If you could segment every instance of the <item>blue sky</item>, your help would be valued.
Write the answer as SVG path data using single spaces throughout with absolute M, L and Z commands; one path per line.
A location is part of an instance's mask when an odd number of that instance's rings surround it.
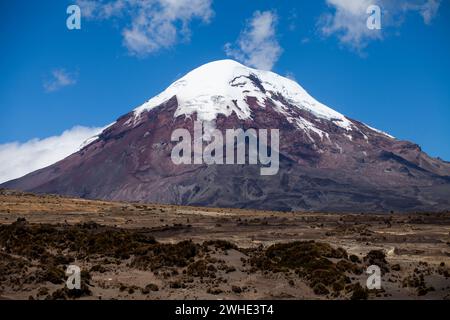
M 349 117 L 357 119 L 402 139 L 416 142 L 429 154 L 450 160 L 449 140 L 450 136 L 450 1 L 426 0 L 375 0 L 261 1 L 241 0 L 178 0 L 191 4 L 164 12 L 160 5 L 168 0 L 146 0 L 149 6 L 144 9 L 132 1 L 117 0 L 94 3 L 88 0 L 58 1 L 31 1 L 17 0 L 0 2 L 0 41 L 2 45 L 0 64 L 0 145 L 13 142 L 18 146 L 34 138 L 42 139 L 58 135 L 74 126 L 101 127 L 112 122 L 158 93 L 183 74 L 209 61 L 232 57 L 248 63 L 252 57 L 241 44 L 255 40 L 252 22 L 266 14 L 271 20 L 258 46 L 266 46 L 269 64 L 263 65 L 282 75 L 293 77 L 315 98 Z M 372 32 L 365 27 L 367 15 L 360 7 L 378 3 L 382 9 L 382 30 Z M 77 2 L 81 8 L 81 30 L 67 30 L 67 6 Z M 232 49 L 224 50 L 227 42 Z M 136 43 L 136 34 L 142 37 Z

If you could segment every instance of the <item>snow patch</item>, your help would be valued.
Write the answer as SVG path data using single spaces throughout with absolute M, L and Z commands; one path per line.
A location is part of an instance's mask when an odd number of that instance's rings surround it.
M 221 60 L 206 64 L 192 71 L 174 83 L 161 93 L 134 110 L 136 120 L 143 111 L 148 111 L 160 105 L 175 96 L 178 101 L 178 108 L 174 116 L 197 114 L 198 120 L 209 121 L 215 120 L 220 113 L 228 117 L 234 112 L 240 120 L 251 119 L 251 110 L 247 102 L 248 97 L 255 97 L 259 105 L 264 106 L 266 99 L 271 99 L 278 108 L 278 112 L 285 113 L 286 107 L 272 98 L 279 93 L 290 104 L 300 109 L 306 110 L 320 118 L 328 120 L 345 129 L 352 130 L 353 124 L 343 115 L 317 101 L 304 90 L 299 84 L 292 80 L 278 75 L 272 72 L 253 69 L 232 60 Z
M 378 133 L 386 136 L 390 138 L 395 139 L 395 137 L 387 133 L 372 127 L 364 123 L 365 126 L 373 131 L 377 132 Z

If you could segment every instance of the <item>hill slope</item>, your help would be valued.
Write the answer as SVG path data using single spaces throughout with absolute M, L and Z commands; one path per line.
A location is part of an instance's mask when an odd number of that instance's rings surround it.
M 404 211 L 438 211 L 450 209 L 450 164 L 428 156 L 416 144 L 398 140 L 387 134 L 372 128 L 358 121 L 350 119 L 317 101 L 295 82 L 270 72 L 251 69 L 229 59 L 202 65 L 174 83 L 167 89 L 138 108 L 121 117 L 78 152 L 53 165 L 1 185 L 3 187 L 42 193 L 54 193 L 87 198 L 209 206 L 282 210 L 369 212 Z M 209 127 L 223 131 L 227 129 L 280 129 L 280 169 L 276 176 L 260 176 L 258 165 L 174 165 L 170 156 L 175 143 L 170 141 L 174 129 L 185 128 L 193 133 L 194 120 L 201 120 Z

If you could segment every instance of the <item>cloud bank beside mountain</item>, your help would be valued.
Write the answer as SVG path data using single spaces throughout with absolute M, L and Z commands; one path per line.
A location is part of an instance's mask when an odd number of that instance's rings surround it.
M 34 171 L 45 167 L 65 158 L 79 149 L 83 142 L 101 132 L 103 128 L 77 126 L 65 131 L 60 136 L 54 136 L 42 139 L 32 139 L 23 143 L 16 142 L 0 144 L 0 163 L 2 164 L 0 168 L 0 183 L 15 179 Z

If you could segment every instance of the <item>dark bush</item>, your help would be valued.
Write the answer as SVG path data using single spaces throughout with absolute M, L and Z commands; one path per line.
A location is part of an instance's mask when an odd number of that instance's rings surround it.
M 367 289 L 362 287 L 359 283 L 355 283 L 357 284 L 353 285 L 353 292 L 351 298 L 351 300 L 367 300 L 368 298 L 368 291 Z

